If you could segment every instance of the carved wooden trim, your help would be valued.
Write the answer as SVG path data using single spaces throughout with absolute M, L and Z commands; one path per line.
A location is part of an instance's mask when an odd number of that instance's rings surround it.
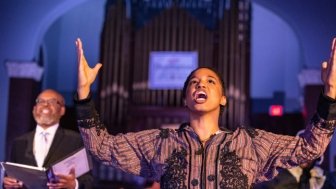
M 34 79 L 35 81 L 39 81 L 41 80 L 44 69 L 44 68 L 39 66 L 36 62 L 32 62 L 26 61 L 28 62 L 21 61 L 23 62 L 17 61 L 7 61 L 6 64 L 7 71 L 10 78 L 19 78 Z

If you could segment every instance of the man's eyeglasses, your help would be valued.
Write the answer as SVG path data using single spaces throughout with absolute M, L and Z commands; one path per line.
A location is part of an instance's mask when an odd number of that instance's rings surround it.
M 62 103 L 56 99 L 52 98 L 47 100 L 41 99 L 37 98 L 39 99 L 36 99 L 36 104 L 39 105 L 45 104 L 47 103 L 49 105 L 61 105 L 62 107 L 63 103 Z

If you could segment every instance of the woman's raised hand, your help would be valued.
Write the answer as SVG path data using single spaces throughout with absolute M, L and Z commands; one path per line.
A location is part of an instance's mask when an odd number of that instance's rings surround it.
M 321 72 L 322 79 L 324 86 L 324 94 L 334 99 L 336 99 L 336 38 L 334 38 L 332 44 L 331 48 L 331 52 L 330 57 L 328 62 L 326 61 L 322 63 L 322 67 Z
M 96 77 L 100 68 L 101 68 L 102 64 L 98 63 L 92 68 L 88 65 L 87 61 L 84 55 L 82 43 L 80 39 L 81 38 L 77 38 L 76 43 L 77 52 L 78 68 L 78 82 L 77 91 L 79 100 L 87 98 L 90 92 L 90 88 Z

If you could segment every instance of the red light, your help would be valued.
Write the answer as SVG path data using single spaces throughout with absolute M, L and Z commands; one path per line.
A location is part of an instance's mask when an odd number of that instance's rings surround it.
M 281 105 L 271 105 L 269 109 L 269 115 L 272 116 L 282 116 L 283 114 L 283 106 Z

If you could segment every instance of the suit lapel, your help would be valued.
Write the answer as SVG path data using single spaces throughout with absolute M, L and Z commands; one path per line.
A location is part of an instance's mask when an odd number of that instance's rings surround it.
M 37 165 L 34 154 L 33 149 L 34 141 L 33 143 L 34 139 L 35 131 L 34 132 L 30 132 L 27 138 L 27 147 L 26 145 L 24 154 L 25 158 L 28 162 L 27 163 L 34 166 L 38 166 Z
M 49 167 L 51 163 L 55 162 L 57 159 L 53 158 L 56 157 L 56 158 L 58 157 L 53 154 L 58 152 L 56 151 L 59 149 L 59 145 L 61 144 L 63 137 L 64 134 L 62 128 L 59 127 L 56 132 L 53 140 L 47 155 L 44 161 L 43 167 Z

